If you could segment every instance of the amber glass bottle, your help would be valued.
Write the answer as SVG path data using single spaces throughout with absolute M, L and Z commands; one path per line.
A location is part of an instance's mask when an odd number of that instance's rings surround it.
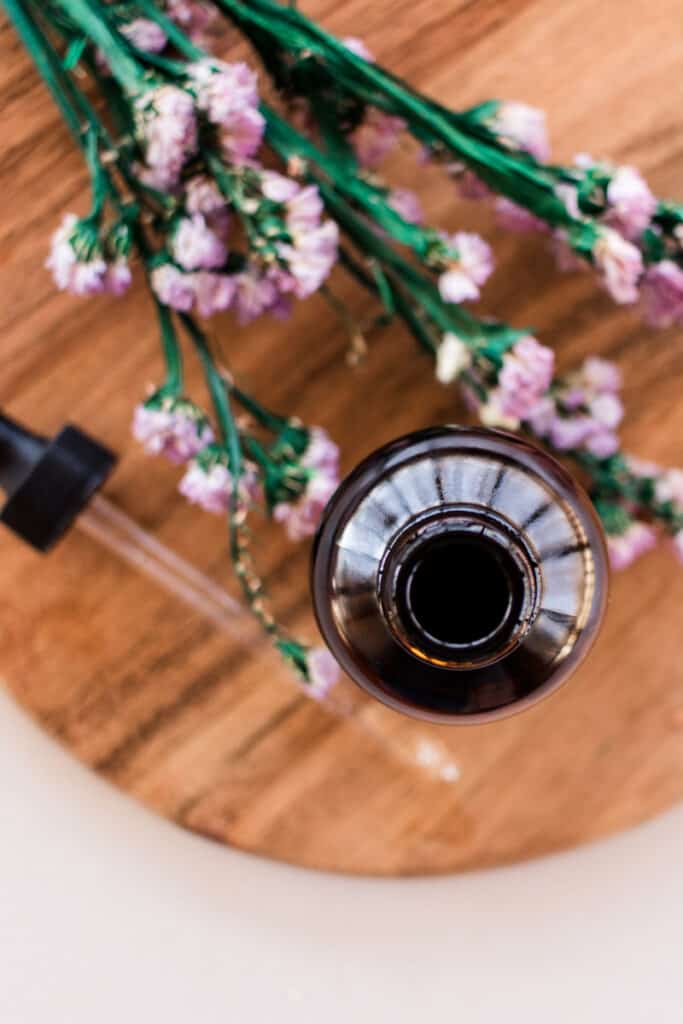
M 606 602 L 608 571 L 602 531 L 587 495 L 561 465 L 543 451 L 511 434 L 477 429 L 440 426 L 396 440 L 367 458 L 343 483 L 326 511 L 315 545 L 312 572 L 314 603 L 322 634 L 344 669 L 360 686 L 398 710 L 437 722 L 479 722 L 521 710 L 557 688 L 582 661 L 598 631 Z

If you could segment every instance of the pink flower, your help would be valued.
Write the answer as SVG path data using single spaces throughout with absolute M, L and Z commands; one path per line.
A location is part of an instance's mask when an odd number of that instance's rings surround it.
M 360 38 L 354 37 L 345 37 L 342 41 L 346 48 L 359 57 L 373 64 L 375 60 L 374 55 Z
M 230 509 L 233 491 L 233 478 L 228 467 L 227 457 L 223 451 L 216 446 L 211 445 L 190 462 L 179 484 L 179 492 L 191 502 L 214 514 L 225 514 Z M 258 491 L 258 480 L 253 466 L 247 466 L 239 478 L 238 493 L 238 505 L 242 507 L 248 506 L 254 499 Z
M 247 267 L 246 270 L 235 276 L 235 293 L 234 306 L 239 324 L 244 325 L 249 323 L 262 314 L 270 310 L 277 301 L 278 297 L 278 290 L 273 280 L 263 274 L 255 267 Z
M 642 254 L 634 245 L 626 240 L 617 232 L 609 228 L 603 228 L 593 250 L 594 260 L 604 286 L 617 304 L 627 304 L 635 302 L 638 297 L 638 282 L 643 270 Z
M 375 108 L 369 108 L 364 121 L 353 135 L 352 140 L 357 159 L 361 167 L 368 169 L 376 169 L 396 146 L 401 135 L 405 128 L 405 122 L 400 118 L 392 116 Z
M 645 273 L 642 284 L 642 295 L 645 308 L 645 317 L 648 323 L 655 327 L 666 327 L 683 322 L 683 270 L 674 261 L 666 259 L 650 266 Z
M 661 469 L 659 465 L 651 461 L 642 459 L 635 456 L 629 455 L 626 459 L 628 470 L 635 476 L 639 478 L 654 479 L 660 475 Z
M 193 97 L 184 90 L 170 85 L 164 85 L 150 90 L 135 101 L 135 107 L 138 130 L 142 137 L 147 165 L 158 188 L 169 189 L 176 185 L 185 162 L 197 149 L 197 125 Z
M 51 271 L 58 288 L 79 296 L 87 296 L 106 292 L 118 296 L 122 295 L 131 284 L 131 271 L 124 256 L 117 256 L 113 262 L 106 260 L 96 226 L 69 213 L 64 216 L 58 229 L 53 233 L 48 257 L 44 266 Z
M 155 22 L 150 19 L 139 17 L 121 25 L 120 31 L 135 48 L 144 52 L 155 53 L 161 52 L 167 44 L 167 36 L 161 27 Z
M 617 453 L 619 449 L 619 438 L 614 432 L 608 429 L 594 426 L 589 435 L 585 443 L 586 450 L 597 458 L 607 458 Z
M 265 121 L 259 110 L 258 75 L 246 64 L 241 62 L 231 64 L 207 58 L 189 66 L 188 72 L 197 96 L 198 108 L 204 112 L 210 121 L 220 127 L 220 137 L 222 150 L 230 160 L 241 162 L 253 156 L 260 147 L 265 127 Z
M 114 262 L 108 265 L 104 278 L 104 290 L 109 293 L 118 297 L 125 293 L 131 283 L 132 279 L 130 268 L 127 262 L 124 258 L 120 257 Z
M 226 158 L 237 163 L 243 162 L 254 156 L 262 144 L 265 127 L 265 120 L 259 110 L 251 107 L 246 107 L 230 114 L 222 123 L 220 133 L 221 148 Z
M 658 480 L 655 489 L 655 495 L 658 502 L 663 503 L 673 503 L 679 506 L 683 509 L 683 470 L 677 469 L 671 469 L 662 472 Z
M 502 229 L 518 233 L 526 233 L 531 232 L 548 233 L 548 225 L 525 208 L 504 197 L 497 197 L 495 204 L 496 221 Z
M 310 432 L 309 443 L 299 463 L 301 468 L 308 471 L 309 475 L 305 488 L 295 501 L 277 503 L 273 510 L 273 517 L 276 521 L 284 524 L 290 540 L 300 540 L 314 533 L 325 507 L 339 485 L 339 455 L 338 448 L 323 429 L 315 427 Z
M 540 110 L 520 102 L 502 102 L 489 123 L 492 130 L 514 148 L 527 152 L 540 161 L 548 160 L 550 150 L 546 127 L 545 114 Z
M 200 316 L 207 317 L 226 310 L 232 305 L 236 290 L 236 280 L 234 275 L 202 270 L 189 275 L 190 279 L 190 285 L 193 291 L 196 308 Z
M 561 451 L 575 450 L 583 448 L 595 429 L 594 421 L 588 415 L 583 414 L 570 417 L 557 416 L 552 422 L 549 428 L 548 434 L 551 445 Z
M 206 3 L 201 0 L 166 0 L 165 4 L 167 15 L 185 30 L 193 42 L 201 42 L 208 27 L 215 16 L 215 11 Z
M 221 239 L 210 229 L 202 213 L 196 213 L 188 217 L 181 217 L 173 233 L 170 244 L 171 253 L 175 261 L 185 270 L 206 269 L 214 269 L 223 265 L 227 258 L 227 248 Z
M 451 173 L 455 175 L 456 182 L 458 191 L 461 197 L 468 200 L 481 200 L 488 199 L 492 194 L 491 190 L 488 185 L 471 170 L 461 165 L 451 165 Z
M 44 266 L 51 271 L 58 288 L 79 296 L 96 294 L 104 291 L 104 282 L 107 271 L 107 264 L 96 241 L 83 240 L 81 253 L 79 250 L 79 233 L 85 230 L 83 223 L 75 214 L 68 213 L 63 218 L 59 227 L 52 235 L 49 255 Z
M 421 204 L 418 196 L 412 190 L 401 188 L 394 188 L 389 194 L 387 198 L 388 205 L 406 221 L 409 223 L 418 225 L 424 223 L 424 216 Z
M 210 58 L 206 58 L 188 66 L 187 71 L 197 96 L 197 105 L 207 116 L 212 123 L 219 125 L 226 123 L 234 112 L 246 107 L 256 108 L 259 102 L 258 83 L 258 74 L 244 62 L 228 63 Z
M 195 294 L 191 275 L 186 274 L 170 263 L 165 263 L 153 269 L 150 276 L 152 288 L 159 300 L 165 305 L 182 312 L 190 312 L 195 300 Z
M 446 243 L 457 251 L 457 257 L 439 278 L 438 285 L 442 299 L 446 302 L 458 303 L 470 299 L 478 299 L 480 295 L 480 286 L 483 285 L 493 270 L 493 258 L 490 246 L 477 234 L 465 232 L 459 232 L 445 238 Z
M 261 189 L 264 196 L 271 201 L 279 203 L 287 203 L 303 195 L 311 190 L 318 195 L 317 190 L 314 185 L 304 189 L 293 179 L 272 170 L 264 170 L 261 175 Z M 318 196 L 317 210 L 315 221 L 319 221 L 322 204 Z
M 196 407 L 188 401 L 170 396 L 156 396 L 136 407 L 133 423 L 133 436 L 141 443 L 149 454 L 163 454 L 171 461 L 178 464 L 186 462 L 214 440 L 213 432 L 206 419 Z
M 588 388 L 596 392 L 616 393 L 621 389 L 622 383 L 621 371 L 615 363 L 596 356 L 590 356 L 585 359 L 579 372 L 583 384 Z
M 307 652 L 308 685 L 307 690 L 314 699 L 324 700 L 334 686 L 338 683 L 341 674 L 339 666 L 336 660 L 328 649 L 323 647 L 316 647 Z
M 337 258 L 339 233 L 336 222 L 329 220 L 316 229 L 304 232 L 297 238 L 294 245 L 282 244 L 278 246 L 279 255 L 286 261 L 288 272 L 293 281 L 292 290 L 297 298 L 303 299 L 317 291 L 328 276 Z
M 185 197 L 184 201 L 185 207 L 190 214 L 200 213 L 206 216 L 223 211 L 226 207 L 226 201 L 214 179 L 206 175 L 198 174 L 189 179 L 185 185 Z
M 588 404 L 589 411 L 594 420 L 603 426 L 609 429 L 614 429 L 621 423 L 624 413 L 623 406 L 619 398 L 614 394 L 610 392 L 603 392 L 596 395 Z
M 656 546 L 657 540 L 657 532 L 647 524 L 634 520 L 621 535 L 608 535 L 607 542 L 611 565 L 614 570 L 621 570 L 633 563 L 636 559 Z
M 627 238 L 632 240 L 638 238 L 648 226 L 657 208 L 657 200 L 640 174 L 634 167 L 624 166 L 616 169 L 607 188 L 607 198 L 608 206 L 604 221 Z
M 505 415 L 521 420 L 525 419 L 534 408 L 549 386 L 552 379 L 554 366 L 554 353 L 528 334 L 516 342 L 510 351 L 505 354 L 498 380 L 501 407 Z

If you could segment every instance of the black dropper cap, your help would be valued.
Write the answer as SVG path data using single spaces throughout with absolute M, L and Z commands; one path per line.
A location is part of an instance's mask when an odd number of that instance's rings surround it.
M 116 463 L 116 455 L 76 427 L 67 425 L 51 440 L 33 433 L 0 413 L 0 488 L 5 494 L 5 503 L 0 512 L 0 520 L 34 548 L 44 552 L 50 549 L 63 535 L 107 478 Z

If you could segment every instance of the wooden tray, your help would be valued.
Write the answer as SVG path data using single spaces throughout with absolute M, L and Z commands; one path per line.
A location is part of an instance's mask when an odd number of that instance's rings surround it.
M 73 533 L 54 554 L 43 560 L 6 533 L 0 537 L 0 675 L 17 700 L 78 758 L 162 815 L 226 844 L 306 866 L 383 875 L 454 871 L 536 856 L 635 824 L 671 805 L 683 794 L 683 674 L 679 653 L 683 576 L 663 549 L 615 580 L 606 627 L 588 664 L 563 691 L 529 713 L 495 726 L 437 731 L 458 765 L 458 781 L 443 784 L 397 762 L 371 735 L 322 711 L 292 688 L 266 652 L 245 653 L 80 534 Z M 145 527 L 220 581 L 229 579 L 222 524 L 189 508 L 176 493 L 177 471 L 141 454 L 128 435 L 132 405 L 160 370 L 153 317 L 142 287 L 125 300 L 80 301 L 56 293 L 42 265 L 49 234 L 65 209 L 84 210 L 87 194 L 84 170 L 48 98 L 8 26 L 0 21 L 0 88 L 6 116 L 0 178 L 0 281 L 3 357 L 0 366 L 0 404 L 36 428 L 50 433 L 70 418 L 122 453 L 121 465 L 108 486 L 109 494 Z M 683 129 L 676 82 L 683 60 L 676 0 L 652 0 L 646 19 L 637 0 L 489 3 L 382 0 L 331 4 L 318 0 L 301 5 L 340 34 L 361 34 L 384 62 L 443 100 L 462 105 L 493 95 L 535 102 L 547 108 L 558 159 L 580 150 L 639 164 L 659 194 L 681 197 L 680 168 Z M 436 386 L 429 366 L 398 326 L 373 339 L 365 365 L 353 371 L 345 365 L 346 338 L 322 299 L 316 296 L 284 326 L 265 321 L 238 333 L 227 319 L 218 326 L 242 379 L 272 405 L 325 425 L 343 444 L 345 468 L 398 433 L 463 416 L 451 393 Z M 558 277 L 538 240 L 497 239 L 498 269 L 485 295 L 485 308 L 518 324 L 532 324 L 556 349 L 562 367 L 595 350 L 617 360 L 626 374 L 627 446 L 642 456 L 674 464 L 681 461 L 683 365 L 680 332 L 650 333 L 632 311 L 615 309 L 586 276 Z M 260 560 L 281 617 L 294 628 L 310 629 L 306 576 L 308 549 L 292 551 L 275 528 L 263 527 Z M 494 232 L 485 207 L 460 203 L 446 183 L 403 161 L 403 184 L 423 187 L 431 220 Z M 425 727 L 397 717 L 389 727 L 406 746 Z M 369 312 L 368 298 L 339 282 L 361 318 Z

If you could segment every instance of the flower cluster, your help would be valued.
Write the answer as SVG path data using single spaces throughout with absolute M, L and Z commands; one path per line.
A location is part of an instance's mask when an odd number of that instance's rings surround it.
M 179 485 L 179 491 L 190 503 L 195 504 L 207 511 L 217 514 L 224 514 L 230 509 L 233 498 L 233 476 L 230 470 L 228 457 L 224 448 L 214 443 L 206 446 L 191 460 Z M 243 509 L 248 508 L 259 496 L 260 486 L 256 468 L 250 463 L 246 463 L 240 475 L 237 490 L 237 507 Z
M 443 236 L 444 243 L 453 253 L 453 258 L 449 260 L 447 268 L 441 275 L 438 282 L 439 289 L 443 302 L 458 303 L 469 300 L 477 300 L 480 296 L 480 289 L 492 272 L 494 264 L 490 246 L 477 234 L 468 232 L 457 232 L 449 236 Z
M 132 428 L 134 437 L 141 443 L 149 454 L 163 455 L 176 465 L 185 463 L 214 441 L 214 433 L 204 413 L 190 400 L 177 397 L 160 390 L 135 408 Z
M 612 362 L 596 357 L 588 357 L 578 370 L 557 381 L 522 418 L 533 434 L 545 440 L 558 451 L 585 451 L 599 458 L 606 458 L 619 450 L 619 441 L 616 431 L 623 417 L 623 407 L 619 397 L 621 378 L 619 370 Z
M 337 671 L 326 654 L 289 640 L 266 612 L 242 560 L 244 536 L 236 536 L 250 507 L 261 502 L 294 540 L 311 535 L 339 480 L 339 451 L 322 429 L 307 430 L 267 411 L 226 379 L 194 314 L 204 317 L 230 309 L 242 325 L 263 314 L 286 315 L 293 302 L 320 290 L 335 262 L 380 301 L 376 325 L 400 317 L 424 350 L 435 354 L 438 381 L 457 381 L 484 425 L 531 432 L 553 450 L 568 454 L 592 477 L 591 494 L 606 525 L 615 564 L 626 564 L 664 528 L 683 547 L 680 478 L 655 467 L 639 475 L 618 450 L 617 430 L 622 418 L 619 374 L 610 363 L 591 357 L 575 372 L 553 380 L 554 354 L 534 337 L 489 317 L 479 318 L 463 305 L 477 300 L 494 267 L 491 247 L 477 234 L 426 225 L 419 197 L 392 180 L 389 156 L 405 138 L 424 159 L 445 167 L 468 198 L 492 198 L 501 226 L 544 235 L 563 269 L 591 266 L 603 287 L 619 304 L 641 303 L 648 322 L 659 327 L 683 323 L 683 206 L 657 200 L 637 170 L 580 157 L 570 166 L 552 165 L 544 115 L 526 104 L 492 100 L 466 111 L 451 110 L 381 68 L 363 42 L 351 37 L 341 45 L 296 8 L 222 0 L 163 0 L 158 4 L 63 1 L 58 5 L 32 3 L 29 47 L 86 155 L 93 186 L 92 212 L 84 219 L 68 214 L 53 237 L 48 262 L 58 286 L 79 295 L 123 292 L 130 284 L 129 254 L 134 245 L 154 294 L 167 373 L 165 385 L 135 411 L 133 432 L 146 448 L 186 467 L 179 488 L 191 503 L 229 518 L 232 558 L 250 606 L 285 656 L 321 695 Z M 257 74 L 247 63 L 218 61 L 198 45 L 219 10 L 257 50 L 283 101 L 284 115 L 260 100 Z M 201 410 L 183 395 L 184 360 L 177 328 L 199 357 L 213 405 L 216 433 Z M 356 341 L 362 333 L 354 315 L 329 288 L 322 293 Z M 21 11 L 23 0 L 13 0 L 9 17 L 26 33 Z M 233 401 L 248 413 L 255 433 L 233 414 Z M 64 38 L 65 50 L 55 59 L 53 40 Z
M 478 360 L 464 385 L 465 396 L 478 412 L 481 422 L 486 426 L 517 430 L 537 406 L 548 389 L 552 380 L 554 364 L 554 353 L 530 335 L 525 335 L 517 340 L 503 355 L 501 367 L 496 371 L 488 368 L 488 361 Z
M 58 288 L 79 296 L 93 295 L 105 292 L 117 296 L 122 295 L 131 283 L 131 273 L 127 258 L 130 241 L 126 230 L 121 231 L 116 227 L 103 235 L 99 224 L 91 218 L 79 219 L 75 214 L 67 213 L 52 237 L 50 251 L 45 265 L 51 272 Z
M 292 540 L 298 541 L 314 533 L 324 509 L 339 485 L 339 449 L 322 428 L 314 428 L 310 430 L 307 446 L 295 468 L 303 483 L 299 493 L 293 500 L 276 502 L 273 511 L 273 518 L 284 525 L 288 536 Z
M 323 220 L 323 205 L 316 186 L 304 186 L 277 172 L 247 166 L 234 169 L 230 184 L 239 219 L 249 222 L 251 248 L 240 269 L 227 267 L 231 203 L 223 197 L 211 179 L 192 179 L 188 185 L 185 210 L 173 225 L 169 248 L 172 259 L 161 263 L 151 272 L 152 285 L 160 301 L 177 310 L 185 312 L 196 309 L 203 317 L 233 307 L 240 323 L 247 323 L 264 313 L 287 313 L 292 298 L 305 299 L 320 287 L 336 261 L 339 230 L 332 220 Z

